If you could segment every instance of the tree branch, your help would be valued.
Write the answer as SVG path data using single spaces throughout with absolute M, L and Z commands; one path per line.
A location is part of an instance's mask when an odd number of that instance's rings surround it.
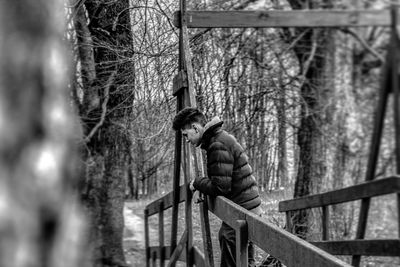
M 111 86 L 114 82 L 115 77 L 117 73 L 117 69 L 116 71 L 115 69 L 108 79 L 107 84 L 106 83 L 104 94 L 105 94 L 105 98 L 102 104 L 102 112 L 100 120 L 92 129 L 90 133 L 85 137 L 84 142 L 87 144 L 96 132 L 103 124 L 105 120 L 107 110 L 107 106 L 109 98 L 109 90 Z
M 357 39 L 362 46 L 373 55 L 382 62 L 384 62 L 384 58 L 374 49 L 360 36 L 354 31 L 350 29 L 341 29 L 342 32 L 347 33 L 351 35 Z

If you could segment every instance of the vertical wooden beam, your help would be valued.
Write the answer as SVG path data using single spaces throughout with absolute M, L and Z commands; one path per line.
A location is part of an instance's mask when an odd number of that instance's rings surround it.
M 192 199 L 192 194 L 189 189 L 189 185 L 191 177 L 191 171 L 190 146 L 186 143 L 183 148 L 184 166 L 184 176 L 186 192 L 185 211 L 186 216 L 185 217 L 186 227 L 188 235 L 186 246 L 186 263 L 189 267 L 193 266 L 192 248 L 193 244 L 192 215 L 192 207 L 191 203 Z
M 171 255 L 176 248 L 177 242 L 178 218 L 179 206 L 179 193 L 181 164 L 182 154 L 182 135 L 180 131 L 175 131 L 175 153 L 174 166 L 173 189 L 173 200 L 172 215 L 171 236 L 171 240 L 170 244 L 171 250 Z M 177 97 L 177 113 L 183 108 L 183 97 L 181 93 Z M 174 266 L 176 265 L 171 265 Z
M 153 251 L 152 256 L 152 265 L 153 267 L 157 267 L 157 252 L 155 251 Z
M 399 35 L 397 31 L 398 15 L 398 9 L 396 5 L 392 5 L 391 9 L 392 21 L 391 29 L 392 33 L 391 52 L 391 90 L 393 93 L 394 122 L 395 134 L 395 145 L 396 167 L 396 172 L 398 176 L 400 173 L 400 98 L 399 75 L 399 65 L 398 61 L 400 60 L 399 51 L 400 40 Z M 400 195 L 398 192 L 397 197 L 398 226 L 398 235 L 400 238 Z
M 145 236 L 145 245 L 146 263 L 146 267 L 150 267 L 150 257 L 149 240 L 149 233 L 148 216 L 148 209 L 145 209 L 144 212 L 144 218 Z
M 375 116 L 374 123 L 372 138 L 370 149 L 370 153 L 367 166 L 366 181 L 370 181 L 374 179 L 378 160 L 381 140 L 382 136 L 385 114 L 388 100 L 388 96 L 391 90 L 389 86 L 390 82 L 391 63 L 391 50 L 389 46 L 389 50 L 386 57 L 386 63 L 384 67 L 383 72 L 380 92 L 378 106 Z M 356 239 L 363 239 L 365 235 L 366 226 L 367 226 L 368 215 L 370 203 L 370 198 L 362 199 L 361 204 L 358 223 L 356 235 Z M 352 259 L 352 265 L 357 267 L 360 265 L 361 255 L 355 255 Z
M 329 206 L 323 206 L 322 209 L 322 239 L 325 240 L 329 240 Z
M 164 238 L 164 203 L 162 199 L 159 203 L 159 247 L 160 263 L 160 267 L 164 267 L 165 265 L 165 257 Z
M 293 232 L 293 228 L 291 216 L 291 211 L 287 211 L 286 214 L 286 230 L 291 233 Z
M 247 267 L 248 265 L 248 229 L 247 222 L 244 220 L 237 220 L 236 223 L 235 227 L 236 235 L 236 266 L 241 267 Z

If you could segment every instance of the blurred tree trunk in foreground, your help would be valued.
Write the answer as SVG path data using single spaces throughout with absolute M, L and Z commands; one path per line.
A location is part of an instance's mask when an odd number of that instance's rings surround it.
M 68 99 L 67 81 L 68 77 L 68 63 L 65 56 L 66 52 L 63 42 L 65 10 L 62 1 L 53 1 L 41 0 L 35 1 L 22 0 L 18 1 L 0 1 L 0 164 L 0 266 L 40 267 L 87 266 L 82 263 L 83 241 L 83 219 L 74 190 L 77 177 L 76 173 L 77 159 L 72 149 L 74 136 L 80 129 L 74 123 Z
M 84 159 L 87 164 L 86 182 L 83 194 L 83 199 L 91 221 L 90 234 L 90 253 L 94 266 L 126 266 L 122 243 L 124 222 L 123 217 L 123 210 L 125 195 L 125 176 L 130 156 L 129 117 L 132 111 L 133 93 L 133 77 L 129 53 L 132 51 L 132 43 L 128 0 L 118 1 L 87 0 L 83 3 L 79 1 L 74 4 L 74 23 L 78 48 L 78 56 L 81 68 L 80 73 L 83 96 L 77 103 L 84 128 L 84 142 L 86 146 L 84 152 Z

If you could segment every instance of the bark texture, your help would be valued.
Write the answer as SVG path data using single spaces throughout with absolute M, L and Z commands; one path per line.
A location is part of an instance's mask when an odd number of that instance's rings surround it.
M 76 178 L 76 155 L 73 149 L 75 132 L 79 134 L 79 127 L 75 124 L 69 104 L 67 83 L 69 63 L 66 59 L 66 51 L 62 40 L 64 32 L 65 16 L 63 2 L 58 0 L 52 1 L 42 0 L 34 1 L 0 1 L 0 180 L 0 266 L 39 267 L 87 266 L 82 261 L 84 223 L 75 192 Z

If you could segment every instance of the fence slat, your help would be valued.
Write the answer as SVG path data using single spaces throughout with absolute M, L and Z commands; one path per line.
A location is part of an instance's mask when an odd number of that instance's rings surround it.
M 366 182 L 356 185 L 332 191 L 294 199 L 279 202 L 279 211 L 282 212 L 319 207 L 347 202 L 371 197 L 400 192 L 400 176 L 392 176 L 390 177 Z
M 386 9 L 384 10 L 290 10 L 280 11 L 276 10 L 268 11 L 187 11 L 185 18 L 188 28 L 231 28 L 254 27 L 344 27 L 349 26 L 353 27 L 362 26 L 390 26 L 390 11 Z M 174 23 L 176 27 L 180 27 L 180 16 L 177 11 L 175 14 Z
M 357 255 L 380 256 L 400 256 L 400 240 L 396 239 L 390 240 L 387 239 L 383 240 L 355 240 L 333 241 L 311 242 L 314 245 L 326 251 L 331 254 L 336 255 Z
M 159 201 L 163 201 L 164 203 L 164 210 L 171 208 L 173 204 L 174 199 L 174 195 L 173 192 L 169 192 L 169 193 L 147 205 L 145 209 L 148 209 L 148 216 L 154 215 L 155 214 L 159 212 Z M 178 197 L 179 203 L 183 202 L 186 198 L 185 193 L 185 187 L 186 186 L 182 185 L 179 188 L 178 193 Z
M 229 200 L 220 196 L 216 198 L 208 198 L 210 209 L 213 213 L 232 227 L 235 227 L 236 220 L 246 220 L 248 228 L 248 239 L 266 252 L 271 254 L 280 260 L 286 265 L 292 267 L 316 266 L 333 267 L 341 266 L 350 267 L 350 265 L 329 254 L 323 250 L 292 234 L 274 225 L 269 223 L 258 216 L 243 208 Z
M 188 232 L 186 228 L 178 244 L 175 249 L 172 253 L 168 263 L 167 267 L 173 266 L 179 258 L 182 253 L 182 252 L 186 246 L 188 236 Z
M 248 233 L 247 224 L 245 220 L 237 220 L 236 223 L 235 227 L 236 235 L 236 265 L 239 267 L 247 267 L 248 265 Z
M 148 216 L 148 210 L 147 207 L 144 211 L 144 218 L 145 236 L 145 245 L 146 263 L 146 267 L 150 267 L 150 258 L 149 241 L 149 233 Z
M 196 267 L 207 267 L 206 262 L 205 255 L 195 246 L 193 246 L 193 251 L 194 263 Z
M 163 249 L 165 252 L 165 260 L 169 260 L 171 255 L 173 251 L 170 246 L 164 246 Z M 156 252 L 156 256 L 158 257 L 158 253 L 160 249 L 158 246 L 151 246 L 150 248 L 149 246 L 150 255 L 154 252 Z M 184 253 L 181 253 L 178 258 L 179 261 L 186 262 L 186 257 Z
M 328 240 L 329 238 L 329 223 L 330 219 L 329 212 L 329 206 L 323 206 L 322 209 L 322 239 L 324 240 Z
M 159 247 L 160 263 L 160 267 L 164 267 L 165 265 L 165 259 L 164 240 L 164 204 L 162 200 L 159 203 Z

